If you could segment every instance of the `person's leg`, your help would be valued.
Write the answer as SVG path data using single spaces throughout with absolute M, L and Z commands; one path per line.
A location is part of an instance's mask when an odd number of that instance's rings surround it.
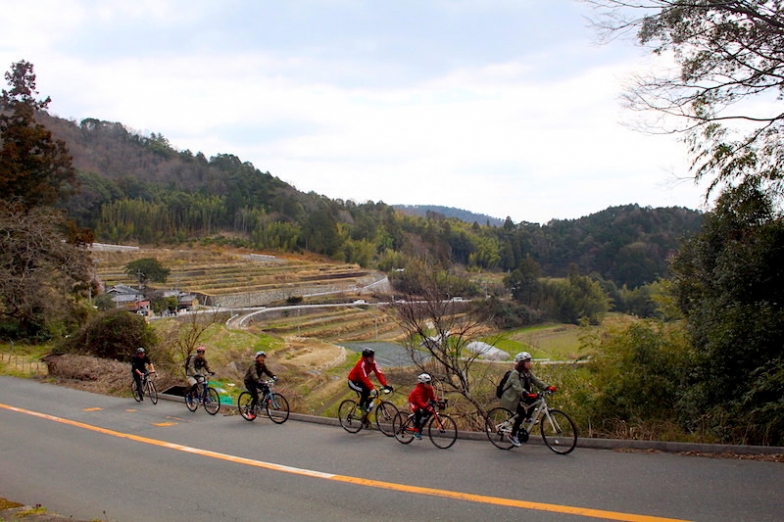
M 520 427 L 522 423 L 526 417 L 526 409 L 523 403 L 519 402 L 516 411 L 516 418 L 514 423 L 512 427 L 512 432 L 511 434 L 513 437 L 517 437 Z
M 143 395 L 142 380 L 141 376 L 134 371 L 135 372 L 132 372 L 133 377 L 136 383 L 137 391 L 137 393 L 140 399 L 143 399 Z
M 359 403 L 358 403 L 360 408 L 363 412 L 367 412 L 368 402 L 369 404 L 370 389 L 365 386 L 365 384 L 359 381 L 348 381 L 349 388 L 359 393 L 360 394 Z
M 417 408 L 414 412 L 414 427 L 419 430 L 421 428 L 424 415 L 424 410 L 420 408 Z
M 195 378 L 191 376 L 188 376 L 187 379 L 188 383 L 190 386 L 189 392 L 191 397 L 194 398 L 198 397 L 198 395 L 197 382 Z
M 370 389 L 363 385 L 360 397 L 360 406 L 363 411 L 367 413 L 370 400 Z
M 251 394 L 252 398 L 252 406 L 256 406 L 259 400 L 258 393 L 257 384 L 254 382 L 250 382 L 246 381 L 245 384 L 247 391 Z

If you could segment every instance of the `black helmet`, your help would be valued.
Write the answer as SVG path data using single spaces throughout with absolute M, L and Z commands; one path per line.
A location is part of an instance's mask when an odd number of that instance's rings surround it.
M 367 349 L 363 349 L 362 353 L 362 357 L 374 357 L 375 353 L 374 350 L 365 348 Z

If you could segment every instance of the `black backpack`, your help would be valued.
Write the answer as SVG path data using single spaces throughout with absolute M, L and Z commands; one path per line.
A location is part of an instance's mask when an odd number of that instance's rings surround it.
M 504 375 L 501 380 L 497 386 L 496 391 L 496 396 L 499 400 L 505 391 L 507 382 L 512 370 L 508 370 Z

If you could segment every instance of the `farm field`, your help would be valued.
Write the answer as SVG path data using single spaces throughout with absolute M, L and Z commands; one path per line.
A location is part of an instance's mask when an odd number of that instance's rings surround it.
M 123 270 L 129 262 L 143 258 L 154 258 L 171 271 L 166 283 L 150 283 L 149 287 L 155 289 L 173 289 L 199 296 L 201 304 L 213 306 L 257 306 L 285 300 L 292 297 L 326 296 L 344 293 L 347 300 L 367 296 L 371 292 L 364 287 L 384 281 L 383 274 L 361 268 L 357 265 L 336 263 L 290 255 L 285 257 L 230 251 L 187 249 L 177 250 L 140 248 L 135 250 L 124 250 L 116 251 L 104 250 L 93 252 L 96 263 L 96 274 L 107 288 L 114 285 L 137 285 L 138 281 Z

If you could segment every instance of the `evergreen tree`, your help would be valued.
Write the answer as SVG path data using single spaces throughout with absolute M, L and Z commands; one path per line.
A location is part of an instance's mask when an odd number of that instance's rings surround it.
M 45 110 L 50 102 L 50 97 L 37 101 L 36 78 L 31 62 L 22 61 L 12 64 L 10 71 L 4 74 L 10 89 L 3 89 L 0 98 L 0 197 L 28 208 L 40 205 L 54 205 L 64 194 L 65 190 L 76 183 L 75 171 L 72 166 L 72 160 L 63 141 L 54 139 L 50 131 L 35 120 L 36 112 Z

